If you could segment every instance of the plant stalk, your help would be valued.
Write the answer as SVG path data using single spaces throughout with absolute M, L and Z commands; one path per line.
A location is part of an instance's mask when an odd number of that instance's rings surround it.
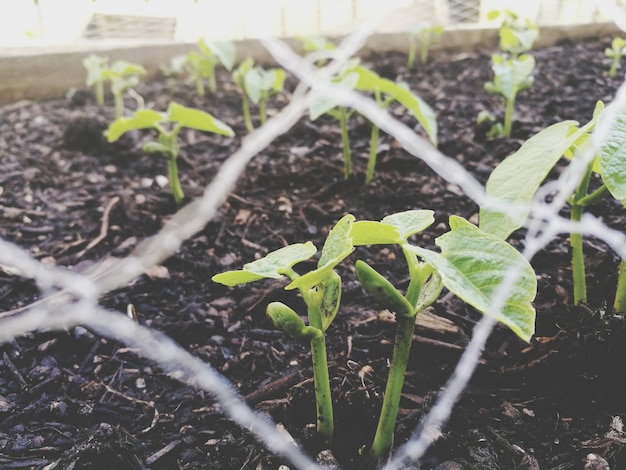
M 104 86 L 103 81 L 100 80 L 95 83 L 95 97 L 97 105 L 103 105 L 104 103 Z
M 259 102 L 259 113 L 260 125 L 264 125 L 266 121 L 267 111 L 266 112 L 267 107 L 266 103 L 267 101 L 267 97 L 265 93 L 262 93 Z
M 178 173 L 176 157 L 172 155 L 167 155 L 168 169 L 168 177 L 172 193 L 176 204 L 180 205 L 184 198 L 184 194 L 179 180 Z
M 422 64 L 426 64 L 428 60 L 429 50 L 429 44 L 426 40 L 421 44 L 420 51 L 420 56 L 421 62 Z
M 584 259 L 582 233 L 570 233 L 570 243 L 572 251 L 572 268 L 573 280 L 574 302 L 576 304 L 586 302 L 586 283 Z M 571 209 L 571 214 L 570 218 L 572 222 L 580 222 L 583 212 L 583 207 L 575 205 Z
M 341 129 L 342 145 L 343 150 L 344 166 L 344 179 L 348 179 L 352 171 L 351 159 L 350 146 L 347 125 L 347 112 L 346 107 L 340 105 L 339 110 L 339 117 Z
M 377 158 L 378 145 L 379 135 L 379 128 L 372 122 L 372 129 L 370 141 L 370 150 L 367 168 L 366 175 L 365 184 L 369 183 L 373 180 Z
M 504 121 L 503 133 L 506 138 L 511 137 L 512 123 L 513 114 L 515 99 L 514 97 L 510 99 L 506 99 L 506 105 Z
M 208 83 L 209 89 L 212 93 L 216 93 L 217 87 L 216 77 L 214 65 L 212 65 L 210 70 L 208 74 Z
M 311 346 L 316 403 L 317 417 L 317 430 L 319 434 L 323 436 L 329 446 L 332 442 L 334 427 L 334 419 L 329 376 L 325 341 L 325 337 L 322 326 L 322 320 L 319 305 L 314 301 L 310 299 L 308 295 L 303 295 L 308 308 L 309 325 L 320 330 L 322 333 L 319 337 L 311 340 Z
M 202 77 L 198 76 L 195 81 L 196 85 L 196 91 L 199 97 L 200 96 L 204 96 L 205 92 L 205 90 L 203 81 Z
M 124 109 L 123 95 L 121 92 L 119 93 L 114 94 L 114 98 L 115 114 L 116 119 L 122 118 Z
M 626 312 L 626 259 L 622 259 L 620 263 L 618 279 L 615 298 L 613 308 L 613 312 L 622 314 Z
M 397 316 L 397 328 L 391 364 L 380 416 L 372 446 L 370 451 L 373 458 L 380 458 L 385 456 L 389 451 L 391 447 L 403 384 L 411 347 L 415 322 L 415 317 Z
M 244 89 L 242 97 L 242 107 L 244 122 L 246 129 L 251 133 L 254 129 L 250 113 L 249 101 Z
M 407 61 L 407 66 L 408 68 L 412 68 L 414 64 L 415 60 L 416 52 L 416 43 L 414 39 L 410 37 L 409 44 L 409 49 Z

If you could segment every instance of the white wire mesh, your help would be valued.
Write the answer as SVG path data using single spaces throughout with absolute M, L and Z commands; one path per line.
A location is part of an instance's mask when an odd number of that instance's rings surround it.
M 6 342 L 31 332 L 52 329 L 62 330 L 79 325 L 138 350 L 141 355 L 154 361 L 164 370 L 180 380 L 211 393 L 229 418 L 254 433 L 270 450 L 287 458 L 296 468 L 311 469 L 320 467 L 282 435 L 271 422 L 248 407 L 230 384 L 211 367 L 178 346 L 164 335 L 135 323 L 121 314 L 110 312 L 98 306 L 97 297 L 112 289 L 124 286 L 151 266 L 157 265 L 176 251 L 181 243 L 199 231 L 211 220 L 251 158 L 292 127 L 306 110 L 312 91 L 326 94 L 361 113 L 398 141 L 409 153 L 421 159 L 447 181 L 457 185 L 480 206 L 486 202 L 485 189 L 456 161 L 442 154 L 371 100 L 356 93 L 344 90 L 323 79 L 320 72 L 278 40 L 266 39 L 263 43 L 279 64 L 297 77 L 303 84 L 294 95 L 291 103 L 259 129 L 244 138 L 240 149 L 227 160 L 202 196 L 178 212 L 157 235 L 146 240 L 129 256 L 121 260 L 104 260 L 86 275 L 42 265 L 19 247 L 0 239 L 0 264 L 36 281 L 42 292 L 43 300 L 12 314 L 0 317 L 0 342 Z M 573 231 L 595 236 L 604 241 L 622 256 L 626 258 L 626 235 L 609 228 L 593 216 L 585 216 L 581 223 L 575 224 L 559 215 L 567 197 L 580 179 L 592 154 L 588 154 L 574 161 L 566 172 L 539 192 L 532 204 L 523 254 L 529 261 L 558 234 Z M 433 407 L 415 431 L 412 439 L 397 450 L 384 468 L 388 470 L 401 469 L 407 462 L 419 460 L 443 427 L 474 370 L 494 323 L 493 316 L 486 315 L 477 325 L 471 340 L 451 377 Z M 373 29 L 374 24 L 367 24 L 343 42 L 330 69 L 335 69 L 357 52 Z M 492 300 L 491 312 L 499 312 L 519 271 L 512 268 Z M 621 103 L 626 102 L 626 91 L 622 86 L 616 100 Z M 553 195 L 550 202 L 544 202 L 547 191 Z M 601 138 L 604 130 L 600 127 L 597 135 Z M 605 125 L 610 125 L 611 119 L 605 119 Z

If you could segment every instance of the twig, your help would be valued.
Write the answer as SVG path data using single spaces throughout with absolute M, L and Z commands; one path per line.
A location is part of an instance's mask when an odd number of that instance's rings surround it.
M 98 244 L 105 239 L 108 234 L 109 220 L 110 214 L 112 209 L 120 200 L 119 196 L 114 196 L 108 203 L 103 212 L 101 223 L 100 232 L 98 236 L 94 239 L 81 251 L 77 254 L 77 258 L 81 258 L 86 252 L 94 247 Z

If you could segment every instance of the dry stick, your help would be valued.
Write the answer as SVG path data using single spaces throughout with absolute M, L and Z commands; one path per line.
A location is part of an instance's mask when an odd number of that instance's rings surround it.
M 87 251 L 94 247 L 107 237 L 108 231 L 110 214 L 113 208 L 120 200 L 119 196 L 115 196 L 109 201 L 104 210 L 101 222 L 101 226 L 99 235 L 94 239 L 81 251 L 76 255 L 77 259 L 82 257 Z

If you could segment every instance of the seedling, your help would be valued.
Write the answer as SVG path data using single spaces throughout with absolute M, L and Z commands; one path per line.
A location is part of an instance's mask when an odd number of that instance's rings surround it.
M 111 67 L 103 70 L 102 73 L 103 78 L 111 81 L 111 91 L 114 97 L 115 109 L 115 115 L 116 119 L 122 118 L 124 109 L 123 100 L 123 93 L 128 90 L 138 85 L 139 81 L 139 76 L 146 73 L 144 67 L 140 65 L 121 60 L 119 60 L 113 63 Z
M 160 154 L 167 160 L 168 168 L 168 177 L 175 203 L 180 204 L 185 197 L 178 177 L 177 158 L 179 153 L 178 134 L 183 127 L 232 137 L 234 133 L 231 128 L 208 113 L 171 102 L 166 113 L 161 113 L 153 110 L 145 109 L 135 111 L 132 117 L 117 119 L 111 123 L 106 133 L 107 138 L 109 142 L 115 142 L 126 132 L 138 129 L 155 129 L 158 133 L 158 140 L 146 143 L 143 147 L 143 151 L 150 154 Z
M 426 64 L 428 60 L 429 51 L 432 44 L 436 42 L 440 38 L 443 33 L 444 29 L 443 25 L 438 25 L 430 26 L 427 24 L 420 23 L 410 28 L 408 32 L 409 40 L 409 51 L 407 61 L 407 67 L 412 68 L 414 64 L 417 50 L 417 46 L 419 43 L 420 53 L 420 60 L 422 64 Z
M 84 66 L 87 70 L 87 77 L 86 82 L 87 86 L 94 86 L 95 98 L 98 105 L 104 105 L 104 80 L 103 71 L 107 69 L 108 63 L 108 58 L 95 55 L 96 54 L 91 54 L 82 61 Z
M 435 112 L 419 96 L 411 92 L 405 84 L 394 82 L 386 78 L 382 78 L 374 72 L 362 66 L 355 59 L 348 62 L 343 70 L 333 81 L 341 86 L 351 89 L 373 93 L 378 104 L 384 109 L 396 100 L 410 111 L 422 126 L 433 144 L 437 145 L 437 126 Z M 348 111 L 345 107 L 336 102 L 325 97 L 320 97 L 310 106 L 309 115 L 311 121 L 326 113 L 338 119 L 340 123 L 344 163 L 344 178 L 348 179 L 352 171 L 351 155 L 347 124 L 352 111 Z M 372 130 L 370 140 L 370 149 L 366 174 L 366 183 L 372 182 L 374 175 L 378 149 L 379 127 L 372 123 Z
M 318 249 L 310 242 L 290 245 L 270 253 L 262 258 L 247 264 L 240 270 L 226 272 L 213 276 L 213 281 L 229 286 L 235 286 L 267 278 L 278 279 L 284 276 L 292 280 L 284 289 L 298 289 L 307 307 L 308 326 L 295 311 L 283 303 L 273 302 L 268 305 L 266 312 L 276 328 L 299 340 L 310 341 L 312 356 L 317 415 L 317 430 L 330 445 L 333 440 L 334 421 L 325 342 L 325 332 L 332 322 L 338 312 L 341 296 L 341 278 L 333 268 L 354 250 L 350 233 L 355 218 L 351 215 L 345 215 L 330 232 L 324 244 L 316 269 L 301 276 L 294 270 L 293 266 L 314 256 Z
M 612 78 L 615 77 L 617 70 L 620 66 L 620 61 L 623 56 L 626 55 L 626 42 L 623 38 L 619 37 L 615 37 L 612 41 L 610 48 L 606 48 L 604 52 L 605 56 L 612 59 L 611 67 L 607 75 Z
M 499 45 L 501 51 L 510 54 L 512 58 L 516 58 L 521 54 L 531 50 L 539 34 L 539 28 L 533 21 L 528 18 L 522 17 L 510 10 L 505 9 L 503 10 L 493 10 L 487 14 L 487 18 L 491 21 L 501 17 L 501 25 L 499 29 L 499 36 L 500 40 Z
M 525 223 L 529 213 L 529 206 L 540 185 L 562 156 L 576 158 L 591 150 L 591 133 L 610 109 L 615 119 L 614 123 L 603 135 L 603 140 L 599 144 L 595 158 L 591 161 L 573 193 L 569 195 L 570 217 L 573 222 L 579 223 L 586 208 L 610 193 L 616 199 L 626 206 L 626 181 L 624 170 L 626 166 L 626 151 L 623 144 L 623 137 L 626 132 L 626 109 L 612 104 L 605 112 L 603 103 L 598 102 L 592 120 L 579 128 L 577 121 L 565 121 L 551 125 L 525 142 L 519 150 L 502 161 L 491 174 L 486 185 L 487 194 L 501 201 L 515 204 L 516 211 L 504 212 L 487 205 L 480 208 L 480 228 L 503 239 Z M 569 236 L 572 253 L 573 291 L 575 303 L 586 302 L 587 296 L 582 235 L 573 231 Z M 620 265 L 613 311 L 619 313 L 626 313 L 626 283 L 625 264 L 623 259 Z M 594 173 L 600 176 L 602 183 L 594 190 L 590 192 L 590 181 Z
M 242 91 L 242 107 L 245 125 L 248 131 L 254 130 L 250 112 L 249 101 L 259 106 L 259 117 L 261 125 L 265 124 L 267 115 L 266 108 L 267 101 L 270 96 L 280 93 L 283 89 L 285 77 L 285 70 L 278 68 L 274 68 L 266 70 L 259 66 L 255 66 L 252 58 L 246 58 L 233 73 L 233 79 L 235 83 Z
M 483 313 L 492 315 L 524 340 L 529 341 L 534 332 L 535 312 L 530 302 L 535 298 L 537 286 L 534 272 L 522 255 L 507 243 L 495 236 L 485 233 L 462 218 L 454 216 L 450 218 L 451 231 L 436 239 L 436 244 L 442 249 L 440 253 L 415 246 L 409 243 L 410 237 L 424 230 L 434 222 L 433 212 L 428 210 L 414 210 L 386 216 L 381 222 L 365 221 L 356 222 L 352 229 L 353 245 L 396 244 L 400 246 L 408 266 L 410 280 L 405 295 L 401 294 L 388 280 L 360 259 L 356 264 L 356 276 L 365 289 L 383 306 L 396 314 L 397 328 L 392 357 L 381 413 L 370 452 L 374 458 L 384 457 L 391 447 L 404 378 L 408 362 L 416 315 L 436 301 L 443 287 Z M 520 273 L 509 296 L 500 310 L 494 313 L 491 306 L 492 297 L 512 267 L 518 267 Z
M 234 64 L 236 51 L 234 44 L 229 42 L 207 43 L 201 38 L 197 43 L 199 51 L 192 51 L 184 55 L 173 58 L 171 62 L 171 70 L 177 73 L 186 72 L 195 84 L 197 92 L 199 96 L 204 96 L 205 92 L 205 80 L 208 81 L 209 90 L 214 93 L 217 89 L 215 69 L 216 65 L 220 63 L 230 72 Z
M 494 73 L 494 80 L 485 84 L 485 89 L 490 93 L 502 96 L 505 102 L 505 110 L 504 123 L 502 129 L 502 136 L 510 138 L 511 132 L 514 107 L 515 101 L 518 94 L 531 86 L 533 82 L 532 74 L 535 67 L 535 60 L 533 56 L 524 54 L 516 58 L 509 58 L 500 54 L 494 54 L 492 57 L 492 69 Z

